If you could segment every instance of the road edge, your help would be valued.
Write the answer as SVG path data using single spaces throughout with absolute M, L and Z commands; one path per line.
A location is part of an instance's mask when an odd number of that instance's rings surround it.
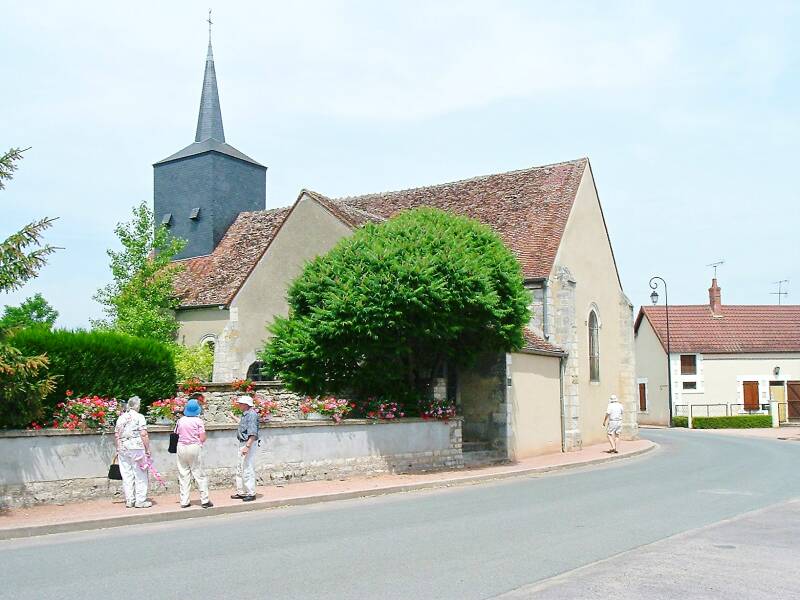
M 406 492 L 462 486 L 569 470 L 606 464 L 640 456 L 659 448 L 658 444 L 652 441 L 650 446 L 617 456 L 611 455 L 577 463 L 526 468 L 502 473 L 492 473 L 453 477 L 425 482 L 402 484 L 372 489 L 358 490 L 272 501 L 266 501 L 185 512 L 174 511 L 159 513 L 146 513 L 56 524 L 0 529 L 0 541 L 37 537 L 52 534 L 79 532 L 120 527 L 129 525 L 150 524 L 256 511 L 296 506 L 300 506 L 360 498 L 375 497 Z

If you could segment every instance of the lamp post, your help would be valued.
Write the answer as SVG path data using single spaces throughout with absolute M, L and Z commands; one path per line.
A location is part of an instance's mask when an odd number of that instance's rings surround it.
M 668 427 L 672 427 L 673 408 L 672 389 L 671 366 L 670 332 L 669 323 L 669 314 L 668 291 L 667 285 L 664 279 L 658 276 L 654 276 L 650 280 L 649 284 L 652 290 L 650 297 L 653 305 L 656 305 L 659 299 L 659 295 L 657 291 L 659 281 L 663 284 L 665 297 L 667 352 L 668 393 L 668 400 L 669 412 Z

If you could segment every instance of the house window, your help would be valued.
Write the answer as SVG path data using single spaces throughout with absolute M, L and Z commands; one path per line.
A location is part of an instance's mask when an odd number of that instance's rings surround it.
M 697 375 L 697 356 L 693 354 L 689 354 L 680 356 L 681 368 L 681 375 Z
M 697 388 L 697 382 L 695 381 L 683 381 L 682 386 L 683 390 L 696 390 Z
M 640 412 L 647 412 L 647 386 L 646 382 L 638 382 L 639 406 Z
M 599 362 L 599 326 L 597 316 L 595 311 L 591 311 L 589 315 L 588 325 L 589 333 L 589 363 L 590 381 L 595 382 L 599 382 L 600 375 Z

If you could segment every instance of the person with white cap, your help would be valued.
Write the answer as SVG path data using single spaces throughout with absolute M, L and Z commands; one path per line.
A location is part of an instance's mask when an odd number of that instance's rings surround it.
M 237 406 L 242 412 L 237 432 L 237 438 L 239 442 L 239 454 L 235 482 L 237 492 L 230 497 L 234 499 L 240 499 L 245 502 L 256 500 L 255 449 L 252 447 L 258 443 L 258 437 L 259 421 L 258 414 L 254 408 L 254 402 L 252 397 L 245 395 L 238 398 L 236 402 Z
M 623 405 L 618 400 L 617 395 L 613 394 L 610 397 L 606 413 L 604 419 L 603 424 L 606 428 L 607 435 L 611 448 L 605 453 L 618 453 L 617 448 L 618 441 L 622 426 Z
M 209 497 L 208 481 L 203 468 L 202 449 L 207 437 L 203 421 L 200 417 L 201 409 L 198 399 L 202 399 L 201 394 L 195 394 L 186 404 L 183 411 L 183 415 L 177 422 L 175 431 L 178 435 L 177 458 L 180 504 L 181 508 L 188 508 L 190 504 L 190 488 L 191 480 L 193 477 L 198 487 L 202 508 L 208 508 L 214 507 Z

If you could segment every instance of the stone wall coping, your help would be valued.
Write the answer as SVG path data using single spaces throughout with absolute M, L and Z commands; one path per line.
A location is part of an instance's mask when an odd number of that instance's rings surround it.
M 445 422 L 435 420 L 409 417 L 392 420 L 358 419 L 346 419 L 337 424 L 330 420 L 297 420 L 275 421 L 260 424 L 260 429 L 281 428 L 326 427 L 390 425 L 410 423 Z M 113 430 L 94 430 L 84 431 L 60 429 L 43 429 L 39 430 L 0 430 L 0 438 L 33 437 L 50 436 L 113 435 Z M 238 424 L 210 424 L 206 425 L 206 431 L 214 431 L 237 430 Z M 155 433 L 166 433 L 173 431 L 173 426 L 161 425 L 148 425 L 148 432 Z M 460 415 L 449 420 L 459 422 L 464 419 Z
M 204 382 L 200 384 L 210 392 L 224 392 L 237 393 L 232 387 L 232 382 Z M 288 392 L 281 381 L 274 380 L 270 381 L 262 381 L 252 382 L 253 387 L 257 390 L 260 389 L 281 388 L 280 389 Z

